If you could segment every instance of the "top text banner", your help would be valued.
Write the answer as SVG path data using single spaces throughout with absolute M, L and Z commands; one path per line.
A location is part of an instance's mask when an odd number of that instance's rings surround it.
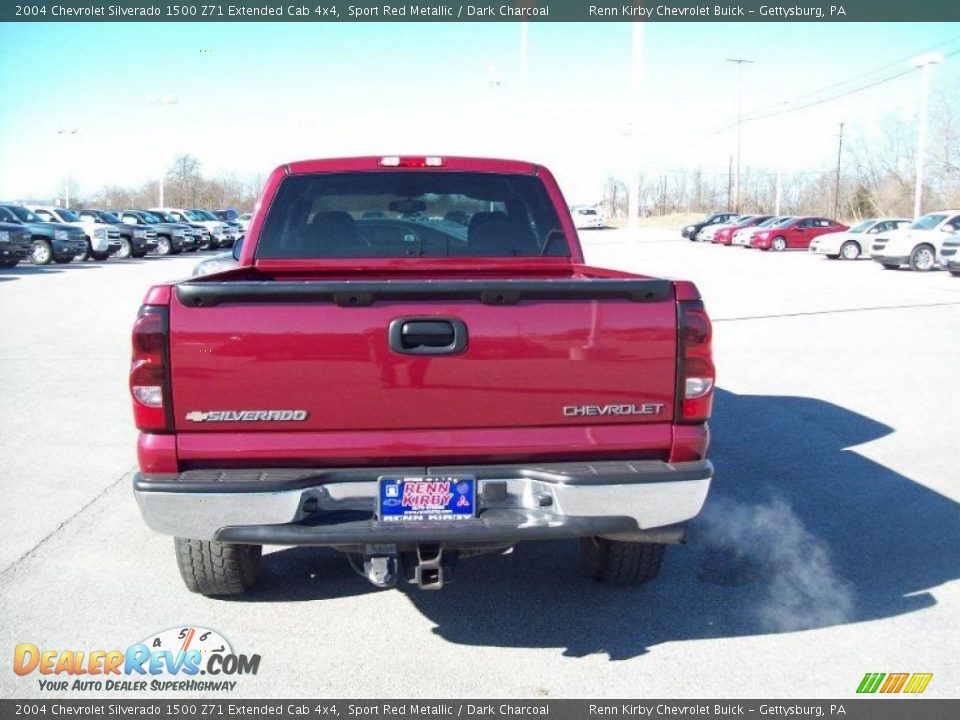
M 0 21 L 59 22 L 240 22 L 261 21 L 284 22 L 393 22 L 413 21 L 448 22 L 492 21 L 597 22 L 863 22 L 960 21 L 960 0 L 800 0 L 782 3 L 758 0 L 712 3 L 675 0 L 663 2 L 653 0 L 618 2 L 607 0 L 515 0 L 506 3 L 416 2 L 357 0 L 348 3 L 324 0 L 295 3 L 266 0 L 154 2 L 123 0 L 61 0 L 57 2 L 24 0 L 23 4 L 4 2 L 0 8 Z

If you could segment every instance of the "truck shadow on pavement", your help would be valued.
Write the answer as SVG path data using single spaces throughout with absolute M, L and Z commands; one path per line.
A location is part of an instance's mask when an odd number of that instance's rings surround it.
M 659 579 L 640 588 L 609 588 L 595 584 L 583 575 L 577 541 L 520 543 L 511 555 L 470 558 L 459 563 L 456 580 L 438 593 L 408 590 L 410 602 L 436 625 L 433 632 L 452 643 L 503 647 L 558 648 L 573 658 L 604 652 L 612 660 L 632 658 L 663 642 L 790 632 L 892 617 L 935 605 L 931 589 L 960 576 L 960 504 L 860 455 L 853 447 L 894 432 L 890 427 L 830 403 L 802 397 L 745 396 L 719 390 L 716 400 L 711 454 L 718 472 L 704 511 L 691 525 L 687 545 L 668 548 Z M 351 572 L 344 558 L 325 558 L 322 572 L 338 568 L 321 583 L 291 583 L 292 578 L 266 578 L 265 593 L 276 599 L 314 599 L 376 590 Z M 264 568 L 315 565 L 319 557 L 308 558 L 309 549 L 293 549 L 267 555 Z

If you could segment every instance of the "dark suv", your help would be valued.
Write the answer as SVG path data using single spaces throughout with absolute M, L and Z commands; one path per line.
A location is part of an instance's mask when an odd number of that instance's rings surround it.
M 0 268 L 11 268 L 16 266 L 20 261 L 28 258 L 31 254 L 32 244 L 30 233 L 20 224 L 9 222 L 0 222 Z
M 157 236 L 156 253 L 162 256 L 181 253 L 185 250 L 192 250 L 196 248 L 196 243 L 194 237 L 189 228 L 181 224 L 166 222 L 152 213 L 138 210 L 125 210 L 115 213 L 120 219 L 122 224 L 134 226 L 140 226 L 154 230 Z
M 82 228 L 61 223 L 44 222 L 35 214 L 19 204 L 3 203 L 0 207 L 0 221 L 20 225 L 29 233 L 32 244 L 31 259 L 33 263 L 41 265 L 53 262 L 65 264 L 86 252 L 86 234 Z
M 138 258 L 144 257 L 149 251 L 156 250 L 158 242 L 156 229 L 148 226 L 142 227 L 125 223 L 115 214 L 108 211 L 96 209 L 84 209 L 77 213 L 82 220 L 88 220 L 115 226 L 120 234 L 121 247 L 114 256 L 121 259 L 133 257 Z
M 157 218 L 162 222 L 177 224 L 184 228 L 193 241 L 194 245 L 186 249 L 191 251 L 202 250 L 208 250 L 214 247 L 213 239 L 207 228 L 201 224 L 179 216 L 161 209 L 154 208 L 145 211 Z

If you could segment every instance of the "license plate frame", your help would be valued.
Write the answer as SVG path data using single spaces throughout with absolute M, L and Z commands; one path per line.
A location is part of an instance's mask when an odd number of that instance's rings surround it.
M 408 476 L 386 475 L 378 478 L 378 490 L 375 511 L 377 520 L 384 522 L 422 522 L 427 521 L 458 522 L 476 519 L 477 513 L 477 482 L 474 475 L 426 475 Z

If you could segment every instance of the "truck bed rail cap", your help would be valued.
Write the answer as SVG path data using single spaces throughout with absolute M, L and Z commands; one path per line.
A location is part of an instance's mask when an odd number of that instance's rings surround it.
M 656 302 L 669 298 L 672 285 L 668 279 L 578 279 L 573 280 L 453 280 L 399 281 L 276 281 L 182 282 L 175 287 L 178 301 L 189 307 L 205 307 L 228 303 L 270 303 L 326 301 L 345 307 L 367 306 L 379 300 L 401 300 L 456 299 L 477 300 L 488 305 L 513 305 L 522 299 L 555 300 L 586 299 L 622 299 L 634 302 Z

